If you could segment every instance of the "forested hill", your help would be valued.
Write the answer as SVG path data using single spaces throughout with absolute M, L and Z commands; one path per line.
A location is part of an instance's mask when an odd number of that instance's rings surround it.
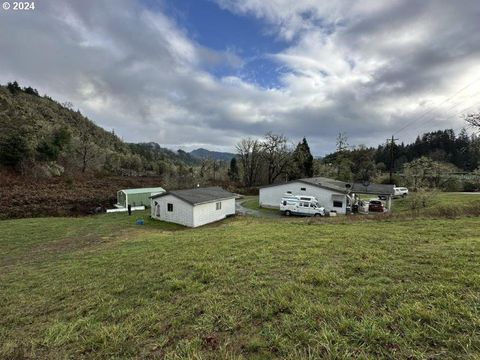
M 183 151 L 173 152 L 154 143 L 144 144 L 127 144 L 112 132 L 105 130 L 77 111 L 73 110 L 70 103 L 61 104 L 47 96 L 40 96 L 37 90 L 30 87 L 22 88 L 14 81 L 6 86 L 0 86 L 0 167 L 13 168 L 25 174 L 40 175 L 53 175 L 65 172 L 78 172 L 85 173 L 102 171 L 111 174 L 163 174 L 176 171 L 178 167 L 185 167 L 196 163 L 196 159 Z
M 201 159 L 205 159 L 220 160 L 229 162 L 232 158 L 236 156 L 236 155 L 232 153 L 224 152 L 211 151 L 203 148 L 192 150 L 189 154 L 196 158 Z
M 128 144 L 131 150 L 136 153 L 142 156 L 149 161 L 162 160 L 168 160 L 168 159 L 191 166 L 199 163 L 198 159 L 190 154 L 182 150 L 175 152 L 169 149 L 162 147 L 157 143 L 153 142 L 147 143 L 130 143 Z
M 425 133 L 417 138 L 413 143 L 405 145 L 404 143 L 395 144 L 393 151 L 395 160 L 394 167 L 398 172 L 407 163 L 424 156 L 428 157 L 435 161 L 446 163 L 450 163 L 462 171 L 472 171 L 478 168 L 480 164 L 480 139 L 474 134 L 469 136 L 464 128 L 457 134 L 451 129 L 446 129 Z M 390 146 L 382 145 L 376 149 L 375 157 L 376 163 L 383 163 L 390 167 Z

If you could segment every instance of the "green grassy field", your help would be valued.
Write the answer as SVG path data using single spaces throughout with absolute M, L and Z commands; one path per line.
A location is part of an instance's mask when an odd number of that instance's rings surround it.
M 174 225 L 148 220 L 145 226 L 134 225 L 135 216 L 114 214 L 79 218 L 61 218 L 10 220 L 0 223 L 0 359 L 28 358 L 55 359 L 61 358 L 270 359 L 366 358 L 427 359 L 479 359 L 480 350 L 480 218 L 361 221 L 331 224 L 311 219 L 267 219 L 240 217 L 197 229 L 185 229 Z
M 430 209 L 440 206 L 451 206 L 455 207 L 468 205 L 476 202 L 480 202 L 480 194 L 476 193 L 465 193 L 443 192 L 437 192 L 432 195 L 432 200 L 428 203 L 427 208 Z M 409 211 L 409 197 L 404 198 L 394 199 L 392 211 L 399 212 Z

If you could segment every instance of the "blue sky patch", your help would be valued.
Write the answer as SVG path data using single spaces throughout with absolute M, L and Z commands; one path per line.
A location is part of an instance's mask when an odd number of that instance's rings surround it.
M 204 0 L 184 0 L 166 1 L 160 4 L 156 1 L 150 0 L 144 0 L 145 5 L 155 11 L 161 11 L 174 18 L 176 22 L 188 32 L 189 37 L 201 45 L 217 51 L 231 51 L 241 58 L 246 63 L 240 68 L 233 68 L 227 64 L 220 64 L 206 69 L 213 75 L 219 78 L 226 76 L 237 76 L 264 88 L 277 88 L 281 86 L 279 76 L 282 72 L 279 64 L 271 59 L 269 55 L 281 52 L 291 44 L 274 36 L 268 27 L 269 25 L 252 16 L 241 16 L 222 9 L 214 1 Z

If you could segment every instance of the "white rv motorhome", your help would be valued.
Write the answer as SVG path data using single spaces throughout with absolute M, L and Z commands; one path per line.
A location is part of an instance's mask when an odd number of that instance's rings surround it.
M 325 216 L 325 209 L 319 205 L 317 200 L 314 196 L 292 195 L 287 193 L 282 199 L 280 205 L 280 211 L 287 216 L 293 215 L 308 216 Z

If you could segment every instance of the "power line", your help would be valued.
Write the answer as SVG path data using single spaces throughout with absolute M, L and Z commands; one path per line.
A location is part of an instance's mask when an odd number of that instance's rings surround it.
M 475 107 L 480 108 L 480 104 L 474 104 L 453 115 L 446 117 L 448 118 L 441 119 L 444 121 L 454 118 L 463 114 L 467 111 Z M 424 128 L 425 125 L 432 122 L 432 121 L 436 119 L 436 117 L 433 117 L 431 118 L 419 126 L 413 128 L 412 130 L 419 130 L 423 128 Z M 452 109 L 453 108 L 449 108 L 448 110 Z
M 471 86 L 480 79 L 480 78 L 478 78 L 473 81 L 462 88 L 446 99 L 440 103 L 435 106 L 438 107 L 446 103 L 465 90 Z M 427 111 L 421 115 L 417 118 L 414 119 L 406 124 L 394 133 L 394 135 L 395 135 L 407 128 L 409 126 L 423 118 L 425 116 L 431 113 L 434 109 L 435 108 L 431 108 L 431 109 Z

